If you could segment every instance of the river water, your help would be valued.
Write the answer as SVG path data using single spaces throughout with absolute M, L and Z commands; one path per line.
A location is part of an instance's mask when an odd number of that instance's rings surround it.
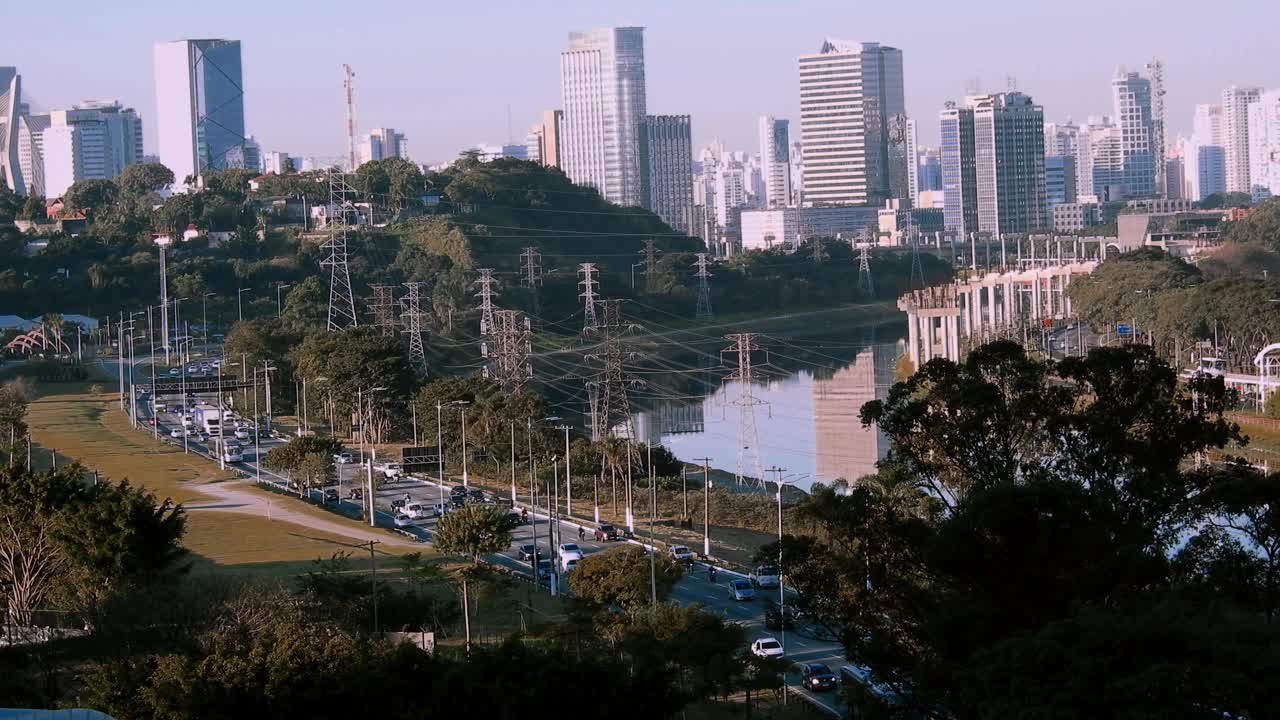
M 684 399 L 652 402 L 634 417 L 637 437 L 648 442 L 660 442 L 683 461 L 700 463 L 707 456 L 713 468 L 732 473 L 742 472 L 748 479 L 758 477 L 759 470 L 777 466 L 785 469 L 784 477 L 806 491 L 815 481 L 829 484 L 838 479 L 852 481 L 875 471 L 875 463 L 884 457 L 889 445 L 877 428 L 862 426 L 858 415 L 863 402 L 885 398 L 893 383 L 896 361 L 905 351 L 905 327 L 890 326 L 872 332 L 858 328 L 831 338 L 831 346 L 820 340 L 770 348 L 770 338 L 761 338 L 762 351 L 772 351 L 767 368 L 774 371 L 766 383 L 752 385 L 751 396 L 760 403 L 746 409 L 739 401 L 743 394 L 742 383 L 729 380 L 703 384 L 705 394 Z M 754 443 L 750 431 L 752 408 L 756 430 Z M 739 444 L 739 428 L 746 428 L 744 445 Z M 767 479 L 775 480 L 775 473 L 766 473 Z

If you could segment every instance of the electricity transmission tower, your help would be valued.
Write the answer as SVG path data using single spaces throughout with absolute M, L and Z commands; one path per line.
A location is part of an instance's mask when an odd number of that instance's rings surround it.
M 422 334 L 421 283 L 417 282 L 409 282 L 404 284 L 408 291 L 401 301 L 401 323 L 404 328 L 403 332 L 408 335 L 409 343 L 409 360 L 417 372 L 424 376 L 428 373 Z
M 641 252 L 643 259 L 644 269 L 643 273 L 646 279 L 645 289 L 646 293 L 653 294 L 656 290 L 657 275 L 656 266 L 656 257 L 659 251 L 655 248 L 655 241 L 647 238 L 644 242 L 644 248 Z
M 328 331 L 340 331 L 358 325 L 349 271 L 347 249 L 348 212 L 353 209 L 347 196 L 354 195 L 354 190 L 347 180 L 345 174 L 330 170 L 328 174 L 329 202 L 332 212 L 328 219 L 329 237 L 321 247 L 330 252 L 321 264 L 330 268 L 330 295 L 328 311 Z
M 489 362 L 485 369 L 485 376 L 493 380 L 506 392 L 510 394 L 518 392 L 528 380 L 532 378 L 531 351 L 532 330 L 528 317 L 519 310 L 494 310 L 494 324 L 489 341 L 482 342 L 482 354 Z
M 709 281 L 711 274 L 708 269 L 708 259 L 706 253 L 698 253 L 696 263 L 697 270 L 695 274 L 699 281 L 697 298 L 696 315 L 697 319 L 712 319 L 712 311 Z
M 536 247 L 524 247 L 521 256 L 521 266 L 522 286 L 531 288 L 535 288 L 542 285 L 542 271 L 540 254 Z
M 823 239 L 820 235 L 816 235 L 812 238 L 813 248 L 812 259 L 815 264 L 819 265 L 829 258 L 823 243 Z
M 373 324 L 383 336 L 394 337 L 396 333 L 396 312 L 395 287 L 391 285 L 370 285 L 373 293 L 369 306 L 370 313 L 373 319 Z
M 874 296 L 874 285 L 871 273 L 871 269 L 869 252 L 870 248 L 870 243 L 859 243 L 858 248 L 859 252 L 858 285 L 859 292 L 866 297 Z
M 736 355 L 737 367 L 726 379 L 739 383 L 739 394 L 730 404 L 740 407 L 737 440 L 737 460 L 736 473 L 737 483 L 741 484 L 748 471 L 753 471 L 757 482 L 763 482 L 763 473 L 758 444 L 758 433 L 754 408 L 767 403 L 753 396 L 754 376 L 752 353 L 760 351 L 756 339 L 757 333 L 736 333 L 724 336 L 734 344 L 722 350 L 722 354 L 731 353 Z
M 598 363 L 600 370 L 587 378 L 587 385 L 591 402 L 590 414 L 592 439 L 599 440 L 613 433 L 620 427 L 625 428 L 625 437 L 635 440 L 635 431 L 627 388 L 641 385 L 640 381 L 628 377 L 623 364 L 634 355 L 624 347 L 623 337 L 635 327 L 624 322 L 621 315 L 621 300 L 605 300 L 600 303 L 604 320 L 593 329 L 601 336 L 601 352 L 586 355 L 587 361 Z
M 597 270 L 594 263 L 581 263 L 578 272 L 583 276 L 583 280 L 579 281 L 578 285 L 584 288 L 580 295 L 584 302 L 584 333 L 594 330 L 598 324 L 596 309 L 596 289 L 599 283 L 593 278 Z
M 493 277 L 493 268 L 479 268 L 480 277 L 472 284 L 480 288 L 476 295 L 481 299 L 481 311 L 480 336 L 485 337 L 491 334 L 493 328 L 494 318 L 493 298 L 496 294 L 493 287 L 496 281 Z

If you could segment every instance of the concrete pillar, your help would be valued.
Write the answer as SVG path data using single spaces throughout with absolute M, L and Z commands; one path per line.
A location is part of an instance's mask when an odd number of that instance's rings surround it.
M 947 316 L 946 319 L 948 347 L 947 348 L 948 357 L 952 360 L 958 362 L 961 360 L 959 346 L 958 323 L 959 318 L 956 316 Z
M 919 369 L 920 365 L 919 338 L 918 326 L 919 320 L 919 315 L 911 311 L 908 315 L 909 346 L 908 344 L 909 356 L 915 369 Z

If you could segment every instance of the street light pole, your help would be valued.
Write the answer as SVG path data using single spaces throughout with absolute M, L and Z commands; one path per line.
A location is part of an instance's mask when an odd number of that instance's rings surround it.
M 438 464 L 438 483 L 440 500 L 442 507 L 444 503 L 444 450 L 442 436 L 442 405 L 438 400 L 437 405 L 437 442 Z
M 564 431 L 565 435 L 565 465 L 566 471 L 565 475 L 566 489 L 566 500 L 565 511 L 567 516 L 572 517 L 572 493 L 570 463 L 569 457 L 570 451 L 570 427 L 567 423 L 558 427 Z
M 207 308 L 207 298 L 216 295 L 216 293 L 204 293 L 202 297 L 202 312 L 203 342 L 207 347 L 208 341 L 208 331 Z
M 515 443 L 514 420 L 510 421 L 510 446 L 511 500 L 512 508 L 516 508 L 517 502 L 516 473 L 515 452 Z
M 704 476 L 704 534 L 703 551 L 704 557 L 711 558 L 709 534 L 709 491 L 711 484 L 709 473 L 709 457 L 700 458 L 703 464 Z
M 238 321 L 243 321 L 242 300 L 241 296 L 243 292 L 253 289 L 251 288 L 239 288 L 237 291 L 237 299 Z
M 466 443 L 466 425 L 465 408 L 467 403 L 463 402 L 461 412 L 461 431 L 462 453 L 463 477 L 463 487 L 469 487 L 469 480 Z
M 282 283 L 278 283 L 276 287 L 277 299 L 277 318 L 281 317 L 282 311 L 281 290 L 284 288 L 291 287 L 291 284 Z

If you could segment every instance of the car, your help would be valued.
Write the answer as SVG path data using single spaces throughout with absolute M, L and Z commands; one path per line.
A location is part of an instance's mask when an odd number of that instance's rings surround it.
M 415 502 L 412 502 L 405 505 L 402 510 L 402 513 L 414 519 L 419 519 L 433 515 L 433 508 L 424 504 Z
M 458 486 L 453 486 L 450 490 L 450 497 L 465 497 L 469 492 L 467 487 L 460 485 L 456 485 Z
M 396 480 L 402 477 L 402 464 L 394 462 L 384 462 L 374 467 L 380 471 L 386 480 Z
M 512 526 L 520 526 L 528 523 L 527 515 L 517 510 L 511 510 L 508 514 L 509 521 Z
M 526 544 L 520 546 L 518 550 L 518 559 L 523 562 L 531 562 L 535 553 L 540 557 L 543 555 L 541 548 L 537 548 L 532 544 Z
M 893 688 L 886 684 L 874 682 L 872 674 L 868 668 L 856 665 L 845 665 L 840 668 L 839 672 L 840 684 L 846 688 L 859 685 L 869 690 L 890 706 L 902 705 L 903 699 Z
M 775 566 L 767 565 L 763 565 L 755 567 L 750 574 L 749 578 L 756 588 L 778 588 L 780 581 L 779 573 Z
M 801 613 L 795 604 L 780 605 L 770 597 L 765 612 L 764 623 L 766 628 L 772 631 L 783 631 L 796 629 L 800 623 Z
M 431 506 L 432 517 L 442 517 L 450 512 L 454 509 L 448 502 L 444 503 L 436 503 Z
M 453 508 L 462 508 L 468 503 L 465 495 L 450 496 L 449 503 Z
M 184 430 L 181 428 L 173 428 L 169 434 L 170 437 L 176 439 L 181 439 L 184 435 Z
M 537 564 L 538 574 L 538 580 L 549 578 L 552 574 L 552 564 L 550 559 L 540 559 Z
M 767 658 L 780 658 L 784 657 L 785 653 L 783 646 L 774 637 L 764 637 L 754 641 L 751 646 L 751 652 L 758 657 Z
M 669 548 L 669 553 L 672 558 L 678 562 L 685 563 L 691 562 L 694 558 L 694 554 L 687 546 L 677 545 Z
M 199 429 L 192 429 L 188 431 L 192 441 L 200 443 L 207 442 L 208 436 Z
M 404 528 L 413 527 L 415 523 L 414 519 L 402 513 L 399 513 L 394 516 L 393 521 L 396 528 Z
M 827 665 L 820 663 L 808 663 L 801 666 L 802 685 L 812 691 L 827 691 L 836 689 L 838 683 L 836 676 Z
M 246 426 L 237 426 L 234 431 L 235 438 L 239 440 L 246 441 L 252 439 L 252 430 Z
M 184 415 L 181 419 L 181 423 L 184 428 L 190 428 L 194 426 L 194 419 L 190 416 Z
M 577 567 L 579 562 L 579 558 L 565 557 L 561 557 L 561 567 L 563 572 L 568 573 L 573 572 Z
M 755 595 L 755 589 L 749 580 L 742 579 L 733 579 L 728 584 L 728 591 L 731 598 L 736 601 L 745 601 L 754 599 Z
M 169 368 L 168 374 L 172 376 L 177 376 L 181 374 L 181 370 L 178 368 Z
M 335 488 L 326 488 L 323 492 L 323 503 L 335 503 L 340 502 L 340 496 L 338 490 Z
M 166 412 L 168 408 L 168 403 L 164 399 L 156 398 L 153 402 L 153 408 L 155 412 Z
M 348 490 L 347 496 L 348 500 L 357 501 L 363 501 L 364 497 L 364 492 L 362 488 L 353 488 Z
M 399 498 L 391 501 L 390 505 L 392 512 L 402 512 L 404 507 L 410 502 L 407 498 Z
M 335 463 L 344 465 L 355 462 L 354 455 L 348 451 L 343 451 L 332 456 Z
M 473 489 L 467 492 L 467 496 L 468 502 L 491 505 L 496 504 L 496 500 L 482 491 L 483 490 Z
M 594 530 L 594 539 L 599 542 L 617 541 L 620 537 L 618 529 L 614 526 L 606 523 L 601 525 Z
M 558 549 L 558 553 L 562 563 L 569 559 L 581 560 L 583 556 L 583 552 L 576 543 L 564 543 L 559 545 Z

